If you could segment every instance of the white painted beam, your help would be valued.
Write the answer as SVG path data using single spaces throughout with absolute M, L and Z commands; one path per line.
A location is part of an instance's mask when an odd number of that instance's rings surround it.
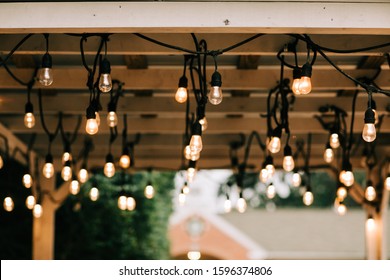
M 135 32 L 188 32 L 225 33 L 229 32 L 242 33 L 297 33 L 338 34 L 342 33 L 357 34 L 390 34 L 390 3 L 385 2 L 379 3 L 334 3 L 324 2 L 191 2 L 100 2 L 34 3 L 1 3 L 2 16 L 0 20 L 0 33 L 22 33 L 31 32 L 35 33 L 96 32 L 130 33 Z

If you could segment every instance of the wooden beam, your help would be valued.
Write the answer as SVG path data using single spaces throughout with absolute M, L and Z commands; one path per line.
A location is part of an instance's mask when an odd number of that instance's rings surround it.
M 345 34 L 346 30 L 351 34 L 390 34 L 390 20 L 385 11 L 390 11 L 390 3 L 386 2 L 378 3 L 341 3 L 319 2 L 314 3 L 302 2 L 161 2 L 79 2 L 57 3 L 2 3 L 2 16 L 0 20 L 0 33 L 23 33 L 27 32 L 40 33 L 58 33 L 71 32 L 75 33 L 92 32 L 124 33 L 141 32 L 156 32 L 165 33 L 174 31 L 179 33 L 187 32 L 254 33 L 280 33 Z M 300 15 L 304 10 L 306 16 L 293 17 L 290 15 Z M 187 15 L 184 22 L 179 15 Z

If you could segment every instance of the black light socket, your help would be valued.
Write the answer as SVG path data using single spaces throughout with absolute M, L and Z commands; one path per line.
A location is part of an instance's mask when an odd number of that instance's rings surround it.
M 47 154 L 45 158 L 45 163 L 53 163 L 53 156 L 51 154 Z
M 86 113 L 86 114 L 87 119 L 96 119 L 96 113 L 94 108 L 95 107 L 90 104 L 87 108 Z
M 297 67 L 296 66 L 293 70 L 293 79 L 296 80 L 294 79 L 299 79 L 301 78 L 301 74 L 302 72 L 301 68 Z
M 100 66 L 100 73 L 105 74 L 110 74 L 111 72 L 110 62 L 105 58 L 101 61 Z
M 178 87 L 187 88 L 188 86 L 188 80 L 186 76 L 182 76 L 179 81 Z
M 311 77 L 312 75 L 312 67 L 310 63 L 305 63 L 302 68 L 301 77 Z
M 46 52 L 43 56 L 42 59 L 42 68 L 52 68 L 52 58 L 50 54 Z
M 33 113 L 33 104 L 31 102 L 27 102 L 25 106 L 25 111 L 26 115 L 28 113 Z
M 109 162 L 113 163 L 114 161 L 113 155 L 111 153 L 107 155 L 106 158 L 106 163 L 110 163 Z
M 292 150 L 290 146 L 288 145 L 287 144 L 284 148 L 284 156 L 292 156 Z
M 364 120 L 366 124 L 370 124 L 368 123 L 374 124 L 375 122 L 375 114 L 372 108 L 368 108 L 365 112 L 365 116 Z
M 116 107 L 114 102 L 109 102 L 107 108 L 108 106 L 108 112 L 115 112 L 116 111 Z
M 211 82 L 211 86 L 214 87 L 221 87 L 222 85 L 222 79 L 220 73 L 217 71 L 215 71 L 212 76 Z
M 202 134 L 202 127 L 200 123 L 198 122 L 200 121 L 196 121 L 196 123 L 195 121 L 192 127 L 192 135 L 197 135 L 201 136 Z
M 188 168 L 196 168 L 196 161 L 194 161 L 190 160 L 189 163 Z

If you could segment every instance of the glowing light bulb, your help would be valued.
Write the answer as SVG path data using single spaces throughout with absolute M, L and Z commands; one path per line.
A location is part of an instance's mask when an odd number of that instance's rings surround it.
M 221 103 L 223 98 L 221 87 L 222 85 L 222 81 L 221 76 L 219 72 L 215 71 L 212 76 L 211 87 L 208 98 L 209 102 L 214 105 L 217 105 Z
M 147 199 L 152 199 L 154 197 L 155 191 L 153 186 L 152 185 L 148 185 L 145 187 L 144 194 Z
M 126 169 L 130 167 L 131 160 L 129 154 L 124 151 L 121 156 L 119 162 L 119 166 L 124 169 Z
M 31 112 L 27 112 L 24 117 L 24 124 L 27 128 L 31 128 L 35 126 L 35 118 L 33 113 Z
M 266 191 L 266 195 L 269 199 L 273 199 L 274 198 L 276 194 L 276 190 L 274 185 L 272 184 L 271 184 L 267 187 Z
M 300 94 L 304 94 L 303 95 L 310 93 L 312 89 L 311 81 L 312 67 L 310 64 L 311 63 L 305 63 L 302 68 L 301 77 L 298 89 Z
M 313 203 L 314 199 L 313 193 L 310 191 L 306 191 L 303 196 L 303 202 L 306 206 L 310 206 Z
M 40 70 L 39 81 L 40 83 L 45 86 L 50 86 L 53 82 L 53 76 L 52 69 L 50 68 L 43 68 Z
M 99 197 L 99 192 L 98 188 L 94 187 L 93 187 L 90 189 L 89 196 L 92 202 L 93 201 L 97 201 L 97 200 Z
M 293 79 L 292 90 L 295 95 L 299 95 L 301 94 L 299 90 L 300 81 L 301 77 L 301 69 L 297 67 L 293 69 Z
M 118 202 L 118 208 L 121 210 L 126 210 L 127 208 L 127 197 L 125 195 L 121 195 L 120 197 L 119 195 Z
M 271 138 L 271 140 L 268 145 L 268 150 L 272 153 L 278 153 L 280 151 L 281 145 L 281 141 L 279 137 L 277 136 L 275 136 Z
M 34 196 L 33 195 L 29 195 L 26 199 L 25 204 L 26 202 L 26 207 L 30 210 L 32 210 L 34 208 L 36 201 Z
M 367 142 L 373 142 L 376 138 L 376 131 L 375 124 L 373 123 L 366 123 L 364 126 L 362 135 L 363 139 Z
M 184 193 L 180 193 L 178 197 L 179 204 L 180 206 L 184 206 L 184 205 L 186 201 L 186 195 Z
M 175 96 L 175 100 L 179 103 L 183 103 L 187 101 L 188 96 L 187 89 L 183 87 L 179 87 L 176 92 Z
M 340 145 L 339 139 L 339 135 L 336 133 L 332 133 L 330 136 L 329 142 L 331 147 L 331 148 L 335 149 L 339 147 Z
M 43 170 L 43 174 L 45 178 L 49 178 L 48 179 L 53 177 L 54 175 L 54 166 L 52 162 L 46 162 L 44 165 Z
M 292 176 L 292 186 L 297 187 L 299 187 L 301 184 L 302 180 L 301 176 L 298 172 L 294 172 Z
M 78 181 L 76 180 L 72 180 L 70 186 L 70 193 L 73 195 L 77 195 L 79 193 L 80 189 L 80 185 Z
M 118 122 L 118 120 L 117 115 L 115 111 L 110 111 L 107 116 L 107 123 L 109 127 L 113 127 L 117 126 Z
M 207 117 L 203 117 L 203 118 L 199 120 L 199 124 L 200 123 L 202 128 L 202 132 L 206 130 L 208 126 L 208 122 L 206 118 Z
M 388 191 L 390 191 L 390 174 L 388 174 L 385 180 L 385 186 Z
M 0 154 L 0 169 L 2 169 L 4 165 L 4 162 L 2 157 Z
M 334 158 L 334 154 L 333 150 L 329 147 L 325 149 L 324 154 L 324 160 L 326 163 L 330 163 L 332 162 Z
M 11 212 L 14 208 L 14 203 L 13 199 L 9 196 L 8 196 L 4 198 L 3 205 L 4 209 L 8 212 Z
M 283 169 L 288 172 L 292 171 L 294 169 L 295 165 L 293 157 L 291 155 L 289 156 L 285 156 L 283 160 Z
M 192 182 L 193 181 L 196 174 L 196 169 L 193 167 L 189 167 L 187 170 L 187 180 L 188 182 Z
M 345 185 L 345 186 L 349 187 L 353 185 L 354 181 L 354 175 L 352 171 L 343 170 L 340 174 L 339 177 L 339 181 Z
M 240 213 L 244 213 L 245 212 L 247 208 L 247 204 L 244 198 L 240 197 L 237 201 L 236 207 L 238 212 Z
M 112 87 L 112 79 L 110 74 L 111 70 L 109 61 L 105 58 L 101 61 L 100 68 L 100 73 L 101 73 L 99 81 L 99 85 L 98 85 L 100 90 L 105 93 L 111 91 Z
M 132 197 L 127 197 L 127 201 L 126 203 L 127 209 L 128 211 L 132 211 L 134 210 L 136 206 L 136 202 L 134 198 Z
M 114 176 L 115 172 L 115 167 L 113 163 L 111 162 L 106 162 L 104 166 L 104 172 L 105 176 L 110 178 Z
M 184 155 L 187 160 L 196 161 L 200 158 L 200 152 L 192 152 L 189 145 L 187 145 L 184 150 Z
M 192 135 L 189 146 L 192 153 L 200 153 L 203 147 L 202 143 L 202 139 L 200 135 Z
M 341 216 L 344 216 L 345 215 L 347 211 L 347 206 L 346 208 L 345 204 L 341 203 L 337 206 L 336 210 L 337 214 Z
M 62 164 L 64 164 L 69 161 L 69 162 L 72 161 L 72 156 L 70 152 L 64 152 L 62 156 Z
M 376 191 L 374 187 L 370 185 L 369 187 L 368 185 L 365 191 L 365 197 L 368 201 L 372 201 L 375 200 L 376 196 Z
M 379 122 L 379 115 L 377 111 L 378 110 L 373 109 L 371 110 L 374 112 L 374 116 L 375 120 L 374 123 L 376 126 Z
M 95 113 L 95 117 L 98 128 L 100 126 L 101 120 L 99 112 L 96 111 Z
M 366 231 L 372 232 L 374 231 L 376 227 L 376 223 L 374 219 L 371 217 L 369 217 L 366 221 L 365 227 L 366 225 Z
M 338 188 L 337 191 L 337 196 L 340 201 L 343 201 L 347 196 L 347 189 L 344 187 L 342 186 Z
M 198 251 L 189 251 L 187 254 L 188 259 L 191 260 L 199 260 L 201 257 L 201 253 Z
M 266 169 L 268 173 L 268 178 L 272 178 L 274 176 L 275 172 L 275 168 L 273 164 L 267 164 L 266 167 Z
M 33 183 L 32 176 L 29 174 L 24 174 L 22 180 L 23 184 L 25 188 L 31 188 L 31 187 Z
M 224 202 L 224 209 L 225 213 L 227 213 L 231 212 L 232 206 L 231 200 L 227 198 Z
M 37 203 L 37 204 L 34 205 L 33 210 L 33 215 L 35 218 L 39 218 L 41 217 L 43 213 L 43 209 L 41 205 Z
M 91 135 L 93 135 L 97 133 L 98 131 L 98 125 L 96 119 L 87 119 L 86 126 L 86 132 Z
M 69 181 L 72 177 L 72 170 L 70 166 L 69 165 L 65 165 L 65 167 L 64 165 L 61 172 L 61 176 L 64 181 Z
M 89 174 L 86 168 L 81 168 L 79 171 L 78 175 L 78 179 L 81 184 L 84 184 L 89 178 Z
M 268 178 L 269 180 L 269 175 L 267 169 L 263 168 L 264 169 L 261 169 L 259 176 L 259 180 L 263 183 L 267 182 Z
M 182 188 L 182 193 L 186 194 L 185 195 L 189 194 L 190 190 L 189 185 L 188 187 L 187 182 L 185 182 L 184 186 Z

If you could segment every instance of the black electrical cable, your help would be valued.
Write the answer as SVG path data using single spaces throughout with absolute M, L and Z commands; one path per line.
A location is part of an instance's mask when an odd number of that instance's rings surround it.
M 31 33 L 27 35 L 12 49 L 2 61 L 0 61 L 0 67 L 5 65 L 6 64 L 8 60 L 21 45 L 33 35 L 35 35 Z
M 139 33 L 135 33 L 133 34 L 143 39 L 151 42 L 164 47 L 177 50 L 183 52 L 197 55 L 199 53 L 196 51 L 190 50 L 185 48 L 179 47 L 162 42 L 146 36 Z
M 59 115 L 59 119 L 57 125 L 57 126 L 53 133 L 50 133 L 50 132 L 47 127 L 44 118 L 42 102 L 42 94 L 40 89 L 38 90 L 39 108 L 41 124 L 44 130 L 48 137 L 49 141 L 49 153 L 51 149 L 51 145 L 58 133 L 60 129 L 61 118 L 61 114 Z
M 218 54 L 220 54 L 224 53 L 241 46 L 262 36 L 267 34 L 263 34 L 259 33 L 261 34 L 257 34 L 246 39 L 229 47 L 222 49 L 219 52 L 218 50 Z

